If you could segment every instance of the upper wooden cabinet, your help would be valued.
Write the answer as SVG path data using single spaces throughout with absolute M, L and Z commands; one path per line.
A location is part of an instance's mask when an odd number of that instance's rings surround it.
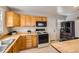
M 11 11 L 7 11 L 9 12 L 6 12 L 6 23 L 7 27 L 10 27 L 19 26 L 20 24 L 19 14 L 16 13 Z
M 35 27 L 36 26 L 36 22 L 39 21 L 47 21 L 47 17 L 41 16 L 33 16 L 21 14 L 18 14 L 12 11 L 8 11 L 7 13 L 6 11 L 6 23 L 7 27 L 12 27 L 23 26 L 21 27 L 25 26 L 30 27 Z
M 42 21 L 41 17 L 40 16 L 36 16 L 36 21 Z
M 47 17 L 41 17 L 42 19 L 42 21 L 46 21 L 47 23 Z
M 26 26 L 31 26 L 31 16 L 27 15 L 26 16 Z
M 26 26 L 26 16 L 22 14 L 20 16 L 20 26 Z
M 20 15 L 20 19 L 21 23 L 20 21 L 20 26 L 29 26 L 27 27 L 31 26 L 35 26 L 35 21 L 34 17 L 26 15 Z
M 31 18 L 31 26 L 35 27 L 36 25 L 36 18 L 37 17 L 33 16 Z
M 36 21 L 47 21 L 47 17 L 41 16 L 36 16 Z

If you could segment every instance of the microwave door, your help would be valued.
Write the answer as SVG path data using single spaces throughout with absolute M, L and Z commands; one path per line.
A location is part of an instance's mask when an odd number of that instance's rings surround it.
M 36 26 L 39 27 L 46 27 L 47 25 L 47 23 L 45 22 L 36 22 Z
M 42 23 L 38 23 L 38 27 L 39 26 L 41 27 L 45 25 Z

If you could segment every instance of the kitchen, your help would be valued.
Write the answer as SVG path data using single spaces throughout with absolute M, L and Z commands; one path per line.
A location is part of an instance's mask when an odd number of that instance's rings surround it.
M 23 51 L 22 53 L 29 50 L 34 49 L 40 49 L 38 50 L 45 48 L 43 51 L 46 50 L 46 47 L 49 51 L 50 49 L 52 50 L 49 52 L 55 53 L 59 53 L 58 50 L 63 51 L 59 49 L 61 48 L 57 48 L 62 46 L 58 46 L 61 45 L 61 42 L 66 42 L 70 39 L 74 39 L 77 38 L 78 40 L 79 35 L 78 37 L 79 32 L 78 31 L 78 26 L 76 25 L 79 25 L 78 22 L 78 20 L 74 20 L 73 19 L 75 19 L 75 17 L 77 17 L 77 19 L 79 19 L 78 15 L 76 15 L 78 16 L 73 17 L 74 15 L 74 11 L 76 14 L 76 10 L 79 10 L 77 9 L 72 6 L 68 7 L 65 7 L 61 8 L 63 7 L 51 6 L 41 6 L 43 7 L 39 6 L 40 7 L 34 6 L 8 6 L 2 7 L 1 5 L 0 9 L 1 13 L 0 11 L 1 16 L 0 14 L 1 19 L 0 26 L 2 26 L 0 30 L 1 35 L 0 36 L 0 51 L 3 53 L 21 53 L 19 52 Z M 63 25 L 63 27 L 61 26 L 60 25 L 59 23 L 66 22 L 67 21 L 75 21 L 76 23 L 73 28 L 73 29 L 75 28 L 77 29 L 73 30 L 70 31 L 73 31 L 74 34 L 70 34 L 74 36 L 72 36 L 66 35 L 67 37 L 64 37 L 65 35 L 61 35 L 62 33 L 58 33 L 60 32 L 60 27 L 62 27 L 62 28 L 66 25 Z M 60 38 L 60 36 L 61 36 L 65 38 Z M 73 9 L 75 10 L 71 10 L 71 8 Z M 72 20 L 70 20 L 68 19 L 71 19 L 72 18 Z M 71 29 L 72 29 L 72 25 L 73 26 L 72 24 Z M 67 34 L 65 33 L 63 33 L 63 34 Z M 51 46 L 51 48 L 50 47 L 48 46 Z M 39 52 L 42 53 L 44 52 Z M 59 22 L 58 24 L 58 20 Z M 57 44 L 54 44 L 55 43 Z
M 47 17 L 43 16 L 35 16 L 19 13 L 14 12 L 16 11 L 10 10 L 11 9 L 7 7 L 5 8 L 8 8 L 8 11 L 5 11 L 5 16 L 6 20 L 5 21 L 5 26 L 7 33 L 4 33 L 6 34 L 1 36 L 1 42 L 0 40 L 1 45 L 2 46 L 0 46 L 2 51 L 0 52 L 6 52 L 10 53 L 11 51 L 11 53 L 18 52 L 22 50 L 24 50 L 34 48 L 39 47 L 39 48 L 43 46 L 44 48 L 44 46 L 48 46 L 48 41 L 49 43 L 48 37 L 49 39 L 48 35 L 47 31 L 46 33 L 47 27 L 46 29 L 47 25 Z

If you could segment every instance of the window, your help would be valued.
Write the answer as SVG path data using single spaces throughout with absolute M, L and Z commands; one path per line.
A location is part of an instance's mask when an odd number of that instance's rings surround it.
M 3 22 L 2 15 L 2 11 L 0 9 L 0 34 L 4 33 L 3 32 Z

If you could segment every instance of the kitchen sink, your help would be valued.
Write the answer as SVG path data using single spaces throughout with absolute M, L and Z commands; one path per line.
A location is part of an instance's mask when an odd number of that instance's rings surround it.
M 7 40 L 2 40 L 1 43 L 1 45 L 8 45 L 12 43 L 13 41 L 13 39 L 5 39 Z
M 0 48 L 0 53 L 3 53 L 7 46 L 5 45 L 1 45 Z
M 3 53 L 8 46 L 13 42 L 13 39 L 6 39 L 1 41 L 0 42 L 0 53 Z

